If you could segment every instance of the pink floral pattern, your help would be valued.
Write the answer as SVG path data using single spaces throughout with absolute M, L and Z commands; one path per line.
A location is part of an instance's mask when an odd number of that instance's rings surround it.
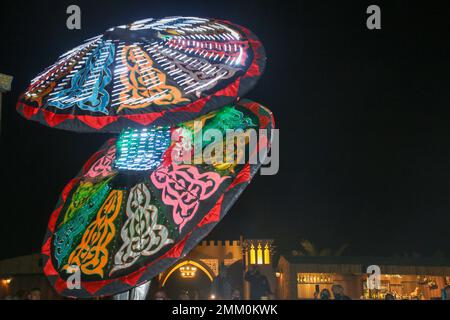
M 179 165 L 173 163 L 169 166 L 161 166 L 151 174 L 151 180 L 157 189 L 162 189 L 162 200 L 165 204 L 173 207 L 173 220 L 179 227 L 180 233 L 183 228 L 195 215 L 199 207 L 200 201 L 205 200 L 212 196 L 225 179 L 231 178 L 227 176 L 221 177 L 217 172 L 210 172 L 200 173 L 196 167 L 191 165 Z
M 106 177 L 113 173 L 112 166 L 113 160 L 114 162 L 116 152 L 116 148 L 113 144 L 109 149 L 105 155 L 100 158 L 93 164 L 89 170 L 85 175 L 87 177 L 91 178 L 95 178 L 99 176 L 104 177 Z
M 170 157 L 171 155 L 171 161 L 178 163 L 176 164 L 189 163 L 192 161 L 192 147 L 193 149 L 192 142 L 193 144 L 192 137 L 192 133 L 187 129 L 183 127 L 180 127 L 172 131 L 171 139 L 174 143 L 171 152 Z

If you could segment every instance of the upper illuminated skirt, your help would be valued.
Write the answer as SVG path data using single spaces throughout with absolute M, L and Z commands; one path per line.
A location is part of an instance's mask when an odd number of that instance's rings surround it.
M 157 20 L 148 19 L 113 28 L 60 56 L 57 62 L 38 75 L 31 83 L 19 100 L 17 110 L 25 117 L 55 128 L 84 132 L 94 131 L 111 132 L 121 132 L 124 127 L 173 126 L 211 112 L 235 101 L 251 89 L 259 78 L 265 66 L 265 54 L 262 45 L 251 31 L 226 21 L 191 17 L 171 17 Z
M 50 219 L 43 247 L 45 273 L 56 291 L 65 296 L 84 298 L 113 295 L 130 289 L 151 279 L 167 269 L 197 245 L 225 215 L 260 166 L 269 148 L 274 121 L 270 111 L 257 103 L 245 100 L 235 105 L 227 106 L 189 122 L 185 122 L 173 127 L 152 127 L 141 129 L 130 128 L 124 129 L 118 138 L 111 139 L 86 162 L 79 174 L 67 184 Z M 81 288 L 68 288 L 68 280 L 76 271 L 80 271 Z M 226 142 L 227 133 L 232 129 L 238 137 L 231 143 Z M 257 143 L 252 143 L 250 133 L 257 134 Z M 237 146 L 239 139 L 245 147 L 245 152 Z M 231 145 L 232 157 L 227 159 L 228 152 Z M 217 158 L 223 149 L 223 161 Z

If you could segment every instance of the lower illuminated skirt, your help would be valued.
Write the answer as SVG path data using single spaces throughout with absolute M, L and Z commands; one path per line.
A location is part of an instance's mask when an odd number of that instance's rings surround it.
M 57 292 L 67 297 L 86 298 L 112 295 L 126 291 L 153 278 L 184 257 L 202 240 L 225 215 L 258 170 L 270 146 L 274 121 L 271 111 L 257 103 L 244 100 L 235 105 L 226 107 L 193 121 L 171 128 L 125 129 L 118 138 L 110 139 L 85 164 L 77 176 L 66 185 L 51 216 L 42 251 L 44 258 L 44 272 Z M 245 152 L 239 149 L 236 142 L 232 144 L 236 149 L 232 160 L 223 153 L 223 159 L 218 160 L 218 150 L 227 151 L 226 134 L 230 129 L 236 131 L 245 145 Z M 257 143 L 250 143 L 250 130 L 257 134 Z

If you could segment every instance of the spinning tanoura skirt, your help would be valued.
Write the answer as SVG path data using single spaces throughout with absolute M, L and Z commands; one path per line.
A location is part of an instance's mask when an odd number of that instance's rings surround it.
M 246 94 L 256 83 L 264 69 L 266 60 L 263 46 L 253 33 L 245 28 L 226 21 L 191 17 L 169 17 L 161 19 L 148 19 L 112 28 L 62 55 L 56 62 L 34 78 L 17 103 L 17 111 L 26 118 L 51 127 L 80 132 L 120 132 L 124 127 L 173 126 L 211 112 L 235 101 Z
M 45 273 L 57 292 L 65 296 L 84 298 L 113 295 L 128 290 L 153 278 L 183 257 L 206 236 L 217 223 L 222 219 L 256 172 L 269 148 L 274 121 L 270 111 L 257 103 L 244 100 L 235 105 L 227 106 L 189 122 L 185 122 L 175 127 L 156 127 L 140 129 L 124 129 L 117 139 L 111 139 L 87 161 L 78 175 L 67 184 L 50 219 L 43 247 Z M 218 152 L 205 152 L 218 146 L 224 149 L 227 144 L 220 140 L 208 139 L 205 135 L 209 128 L 224 134 L 229 129 L 239 130 L 247 149 L 246 155 L 238 150 L 231 161 L 217 161 Z M 68 289 L 67 282 L 72 267 L 77 267 L 81 274 L 81 288 Z M 196 146 L 204 152 L 199 161 L 196 154 L 192 160 L 193 164 L 186 164 L 186 157 L 191 157 Z M 251 143 L 248 134 L 253 129 L 258 136 L 257 144 Z M 201 128 L 203 141 L 198 142 L 195 138 Z M 248 161 L 255 154 L 261 155 L 256 162 Z

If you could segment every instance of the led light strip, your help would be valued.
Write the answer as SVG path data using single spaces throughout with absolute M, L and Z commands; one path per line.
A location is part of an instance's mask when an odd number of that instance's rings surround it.
M 141 171 L 152 170 L 156 168 L 161 164 L 163 155 L 169 146 L 171 141 L 171 131 L 169 127 L 159 127 L 155 128 L 132 129 L 130 128 L 124 130 L 120 135 L 117 141 L 117 157 L 114 166 L 118 169 L 136 171 Z

